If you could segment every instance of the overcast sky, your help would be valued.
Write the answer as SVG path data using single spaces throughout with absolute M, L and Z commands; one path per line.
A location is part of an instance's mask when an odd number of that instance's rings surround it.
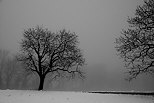
M 84 83 L 80 84 L 74 83 L 75 88 L 83 89 L 88 90 L 154 90 L 154 77 L 147 75 L 143 75 L 134 80 L 130 83 L 124 80 L 127 75 L 125 74 L 126 70 L 123 66 L 122 60 L 116 54 L 115 46 L 114 41 L 115 43 L 115 38 L 119 36 L 122 29 L 127 27 L 127 17 L 132 16 L 135 12 L 136 6 L 141 4 L 144 1 L 140 0 L 1 0 L 0 3 L 0 49 L 7 49 L 13 52 L 17 52 L 19 47 L 19 43 L 22 36 L 23 30 L 29 28 L 34 27 L 37 25 L 42 25 L 52 31 L 57 31 L 64 28 L 73 32 L 76 32 L 79 37 L 80 44 L 80 48 L 84 51 L 84 55 L 86 59 L 86 64 L 87 64 L 86 68 L 87 77 Z

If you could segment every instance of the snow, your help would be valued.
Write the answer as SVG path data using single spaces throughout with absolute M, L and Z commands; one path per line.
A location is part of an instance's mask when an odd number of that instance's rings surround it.
M 154 103 L 154 97 L 152 96 L 131 95 L 113 94 L 103 94 L 91 93 L 75 92 L 71 92 L 53 91 L 36 91 L 14 90 L 0 90 L 0 103 Z

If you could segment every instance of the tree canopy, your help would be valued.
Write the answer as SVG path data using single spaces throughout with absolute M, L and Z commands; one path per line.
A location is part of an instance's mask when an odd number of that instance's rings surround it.
M 122 31 L 121 33 L 122 35 L 116 39 L 116 48 L 120 56 L 124 59 L 126 68 L 128 68 L 128 72 L 130 76 L 129 80 L 133 80 L 132 79 L 137 77 L 139 74 L 146 73 L 154 73 L 154 0 L 144 0 L 144 4 L 137 7 L 134 17 L 129 17 L 128 20 L 129 25 L 128 29 Z

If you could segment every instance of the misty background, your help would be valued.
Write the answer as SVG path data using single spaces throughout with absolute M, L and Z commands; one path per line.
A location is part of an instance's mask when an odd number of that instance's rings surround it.
M 11 55 L 19 52 L 19 43 L 22 37 L 23 30 L 29 28 L 34 27 L 37 25 L 41 25 L 50 30 L 54 32 L 64 28 L 73 32 L 76 32 L 79 37 L 80 47 L 83 51 L 87 64 L 84 68 L 86 73 L 86 79 L 83 81 L 79 79 L 69 80 L 64 79 L 60 79 L 56 81 L 51 82 L 50 78 L 46 78 L 45 89 L 50 90 L 81 90 L 85 91 L 104 90 L 125 90 L 150 91 L 154 91 L 154 80 L 153 75 L 146 74 L 142 75 L 130 82 L 124 80 L 127 78 L 126 70 L 123 60 L 118 57 L 115 48 L 115 40 L 120 34 L 121 30 L 127 28 L 128 26 L 127 22 L 128 16 L 132 17 L 134 15 L 137 5 L 143 4 L 143 0 L 0 0 L 0 49 L 5 51 L 0 51 L 1 61 L 1 81 L 3 85 L 0 86 L 0 88 L 4 89 L 8 88 L 29 89 L 36 89 L 38 85 L 37 75 L 24 74 L 23 70 L 21 65 L 16 62 Z M 7 77 L 13 74 L 12 79 Z M 2 70 L 2 64 L 5 69 Z M 14 69 L 11 71 L 10 68 Z M 9 69 L 9 72 L 6 71 Z M 18 72 L 15 71 L 18 69 Z M 9 53 L 6 52 L 9 51 Z

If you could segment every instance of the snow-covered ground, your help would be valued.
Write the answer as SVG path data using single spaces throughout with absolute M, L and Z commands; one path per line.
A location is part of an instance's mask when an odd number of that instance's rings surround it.
M 152 96 L 130 95 L 126 95 L 118 94 L 120 95 L 114 94 L 99 94 L 91 93 L 73 92 L 69 92 L 51 91 L 33 91 L 15 90 L 0 90 L 0 103 L 154 103 L 154 97 Z

